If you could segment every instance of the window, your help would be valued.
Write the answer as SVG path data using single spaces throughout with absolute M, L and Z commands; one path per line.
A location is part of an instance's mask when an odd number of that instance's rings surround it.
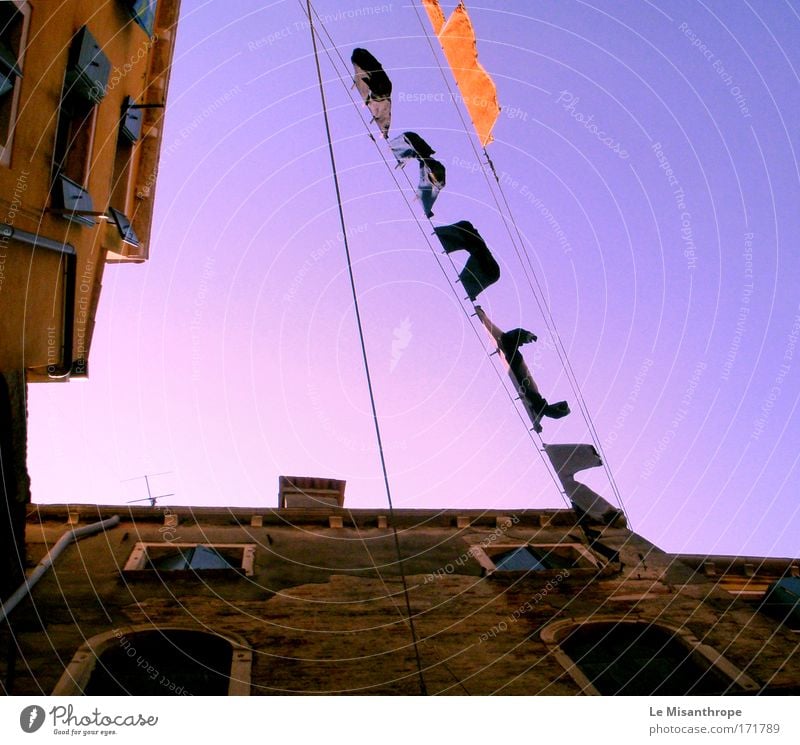
M 568 569 L 585 569 L 593 571 L 599 568 L 599 563 L 587 547 L 576 543 L 540 544 L 504 544 L 488 546 L 471 546 L 471 552 L 488 574 L 499 572 L 518 572 L 559 570 Z
M 69 63 L 64 82 L 55 141 L 53 172 L 52 208 L 70 220 L 82 225 L 91 225 L 95 223 L 92 199 L 87 190 L 92 157 L 98 104 L 104 96 L 110 68 L 110 62 L 85 26 L 74 37 L 70 50 Z
M 209 695 L 213 696 L 226 695 L 229 681 L 226 672 L 230 670 L 232 655 L 231 645 L 223 638 L 196 631 L 173 631 L 169 632 L 149 631 L 121 637 L 118 645 L 111 646 L 102 653 L 84 691 L 84 695 Z
M 169 573 L 176 577 L 195 577 L 199 574 L 204 575 L 208 572 L 217 575 L 225 575 L 238 576 L 242 574 L 250 576 L 254 573 L 255 544 L 208 544 L 186 543 L 137 543 L 124 568 L 125 575 L 151 577 L 156 574 Z
M 54 165 L 53 208 L 70 220 L 82 225 L 94 225 L 93 202 L 87 189 L 96 121 L 96 107 L 83 100 L 73 97 L 63 101 L 59 114 Z
M 770 585 L 761 607 L 766 614 L 779 621 L 791 630 L 800 631 L 800 577 L 785 577 Z
M 597 690 L 603 695 L 715 695 L 740 692 L 731 682 L 712 668 L 701 665 L 684 646 L 668 632 L 655 626 L 623 623 L 579 626 L 561 644 L 562 649 L 571 657 Z
M 534 550 L 527 546 L 523 546 L 503 552 L 492 557 L 494 563 L 497 571 L 516 571 L 533 570 L 540 571 L 548 568 Z
M 11 158 L 11 150 L 16 116 L 19 100 L 24 52 L 27 39 L 30 11 L 29 2 L 1 2 L 0 7 L 0 165 L 10 166 Z
M 228 634 L 224 635 L 192 629 L 135 626 L 125 627 L 92 637 L 78 650 L 53 691 L 53 695 L 135 695 L 142 696 L 199 695 L 249 695 L 252 655 L 250 648 L 242 641 Z
M 548 644 L 568 673 L 581 687 L 583 693 L 599 695 L 735 695 L 758 690 L 758 685 L 711 648 L 701 643 L 685 630 L 677 631 L 650 623 L 587 619 L 583 622 L 567 621 L 553 623 L 542 631 L 542 640 Z
M 119 240 L 137 247 L 141 243 L 131 224 L 131 219 L 127 215 L 132 215 L 131 206 L 133 189 L 134 161 L 134 145 L 140 137 L 142 122 L 142 110 L 137 108 L 133 98 L 127 97 L 123 102 L 111 188 L 111 195 L 108 213 L 110 219 L 109 228 L 114 235 L 109 235 L 112 250 L 120 250 Z
M 0 46 L 0 96 L 4 97 L 14 89 L 16 80 L 22 76 L 18 63 L 19 45 L 19 35 L 22 23 L 22 18 L 16 6 L 5 2 L 0 8 Z

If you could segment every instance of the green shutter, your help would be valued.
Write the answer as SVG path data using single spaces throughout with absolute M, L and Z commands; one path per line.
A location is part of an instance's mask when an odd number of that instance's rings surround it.
M 121 212 L 112 207 L 109 207 L 109 213 L 120 234 L 122 240 L 135 246 L 139 246 L 140 242 L 127 217 Z
M 139 139 L 141 133 L 142 121 L 142 109 L 132 108 L 136 103 L 131 97 L 127 97 L 123 103 L 121 127 L 121 133 L 129 142 L 134 143 Z
M 155 24 L 155 19 L 157 0 L 126 0 L 129 7 L 129 11 L 137 24 L 146 32 L 149 37 L 153 36 Z
M 55 199 L 58 209 L 62 210 L 65 218 L 82 225 L 95 225 L 94 216 L 83 214 L 93 212 L 93 203 L 90 195 L 83 187 L 62 174 L 56 179 L 55 193 Z
M 109 60 L 85 25 L 78 32 L 73 39 L 66 79 L 66 91 L 67 97 L 73 93 L 81 96 L 94 103 L 98 103 L 104 98 L 111 66 Z

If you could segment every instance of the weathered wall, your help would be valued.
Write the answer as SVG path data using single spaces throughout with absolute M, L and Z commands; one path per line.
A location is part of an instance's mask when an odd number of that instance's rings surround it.
M 26 458 L 27 450 L 27 410 L 26 385 L 24 372 L 0 374 L 0 576 L 0 600 L 5 598 L 22 582 L 25 557 L 25 522 L 26 510 L 30 500 L 30 481 L 27 470 Z
M 116 528 L 73 545 L 11 617 L 20 655 L 13 681 L 13 694 L 50 693 L 75 651 L 90 636 L 136 625 L 177 626 L 205 629 L 242 638 L 253 649 L 252 694 L 322 692 L 416 694 L 419 688 L 391 532 L 376 527 L 376 513 L 358 512 L 355 526 L 345 511 L 345 528 L 328 528 L 324 517 L 265 511 L 264 527 L 250 528 L 248 514 L 185 512 L 179 526 L 166 532 L 159 510 L 139 510 Z M 607 617 L 644 620 L 682 628 L 719 652 L 763 687 L 795 686 L 800 670 L 792 634 L 723 591 L 626 529 L 605 529 L 602 541 L 620 552 L 620 562 L 596 570 L 552 571 L 486 577 L 468 551 L 469 545 L 501 539 L 586 543 L 568 511 L 547 515 L 541 528 L 540 513 L 518 512 L 516 525 L 498 531 L 491 516 L 471 516 L 480 525 L 457 529 L 454 514 L 410 511 L 398 515 L 402 550 L 428 692 L 458 694 L 577 694 L 581 690 L 539 635 L 554 620 Z M 256 542 L 255 576 L 222 579 L 208 573 L 192 578 L 129 578 L 121 570 L 137 541 L 164 542 L 167 535 L 174 542 Z M 30 526 L 28 536 L 31 559 L 38 559 L 66 528 L 63 517 Z

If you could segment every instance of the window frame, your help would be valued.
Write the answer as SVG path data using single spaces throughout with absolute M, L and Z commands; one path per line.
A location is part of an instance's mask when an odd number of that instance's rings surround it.
M 127 560 L 122 570 L 125 576 L 146 578 L 159 577 L 187 578 L 231 576 L 229 577 L 253 576 L 255 571 L 255 564 L 256 544 L 250 543 L 162 542 L 137 542 Z M 218 569 L 199 569 L 161 570 L 148 567 L 148 562 L 151 558 L 149 549 L 170 550 L 192 548 L 203 547 L 221 551 L 242 550 L 241 564 L 235 567 Z
M 224 634 L 190 626 L 137 624 L 120 628 L 93 636 L 86 640 L 75 653 L 52 692 L 53 696 L 82 696 L 84 688 L 88 685 L 100 657 L 105 650 L 118 643 L 120 636 L 134 637 L 139 632 L 146 631 L 179 632 L 186 631 L 201 632 L 220 637 L 232 646 L 232 659 L 229 679 L 228 696 L 250 696 L 251 690 L 252 649 L 243 639 L 226 631 Z
M 142 135 L 142 109 L 136 108 L 136 101 L 128 95 L 123 101 L 117 135 L 116 146 L 110 188 L 107 214 L 106 243 L 110 250 L 124 255 L 128 249 L 124 248 L 123 243 L 135 249 L 141 249 L 141 242 L 133 227 L 135 212 L 133 196 L 135 191 L 135 177 L 138 171 L 137 162 L 139 145 Z
M 105 216 L 105 212 L 96 212 L 88 186 L 92 168 L 99 106 L 105 96 L 110 63 L 99 44 L 85 24 L 73 34 L 67 66 L 64 73 L 53 147 L 53 159 L 51 169 L 51 211 L 78 225 L 93 227 L 97 222 L 96 218 Z M 92 59 L 102 56 L 103 63 L 98 66 L 107 68 L 105 84 L 90 78 L 84 73 L 88 65 L 80 66 L 85 57 L 84 48 L 88 43 L 98 50 Z M 63 198 L 65 180 L 80 190 L 80 201 L 85 202 L 85 209 L 70 209 Z
M 664 623 L 660 620 L 641 618 L 634 619 L 615 616 L 594 615 L 585 617 L 556 621 L 547 625 L 540 633 L 540 638 L 547 648 L 549 653 L 556 659 L 579 687 L 582 695 L 599 696 L 603 695 L 591 682 L 585 673 L 578 667 L 578 663 L 561 648 L 560 642 L 568 637 L 575 628 L 581 626 L 601 626 L 607 624 L 624 624 L 652 626 L 669 633 L 693 654 L 703 664 L 713 668 L 742 689 L 742 694 L 759 692 L 761 688 L 751 677 L 734 665 L 712 647 L 702 642 L 686 628 Z
M 87 101 L 73 94 L 67 94 L 65 89 L 60 102 L 54 150 L 53 171 L 54 177 L 66 176 L 86 189 L 91 168 L 98 117 L 98 105 Z
M 11 100 L 1 102 L 0 106 L 8 106 L 8 128 L 4 135 L 0 135 L 0 139 L 4 138 L 4 142 L 0 142 L 0 166 L 10 167 L 17 116 L 19 105 L 27 44 L 30 25 L 31 7 L 29 0 L 12 0 L 18 11 L 22 15 L 19 44 L 19 48 L 16 55 L 17 59 L 17 66 L 23 74 L 16 76 L 13 89 L 9 94 Z
M 522 574 L 532 573 L 538 576 L 550 576 L 566 571 L 572 574 L 576 572 L 593 574 L 602 569 L 602 565 L 586 545 L 576 542 L 544 543 L 534 541 L 519 541 L 492 544 L 490 548 L 481 544 L 470 545 L 470 552 L 484 570 L 484 575 L 515 576 Z M 541 552 L 550 553 L 554 548 L 560 551 L 571 550 L 577 554 L 576 562 L 572 567 L 560 568 L 547 567 L 543 569 L 524 569 L 518 570 L 498 568 L 491 557 L 520 548 L 530 548 L 536 553 Z

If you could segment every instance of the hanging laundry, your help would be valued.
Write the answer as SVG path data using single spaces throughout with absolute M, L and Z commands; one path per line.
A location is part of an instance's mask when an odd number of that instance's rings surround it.
M 426 217 L 430 218 L 434 215 L 431 210 L 441 190 L 445 185 L 445 180 L 446 174 L 445 167 L 438 161 L 432 158 L 424 158 L 420 160 L 420 169 L 419 182 L 417 190 L 417 195 L 421 200 Z
M 469 221 L 461 221 L 452 225 L 436 227 L 434 231 L 447 254 L 459 250 L 466 250 L 470 255 L 466 265 L 459 275 L 459 280 L 467 292 L 469 299 L 474 301 L 481 292 L 499 280 L 500 274 L 499 267 L 485 243 L 478 232 Z
M 481 144 L 484 148 L 493 140 L 491 132 L 500 112 L 495 83 L 478 61 L 476 37 L 471 21 L 463 2 L 460 2 L 447 21 L 437 0 L 422 0 L 429 17 L 434 31 L 437 36 L 461 93 L 462 99 L 471 119 Z
M 513 365 L 516 360 L 520 356 L 519 347 L 525 344 L 538 341 L 538 337 L 531 332 L 520 328 L 508 332 L 502 333 L 497 341 L 500 348 L 510 365 Z
M 409 131 L 390 139 L 389 144 L 393 153 L 398 160 L 398 164 L 402 165 L 406 160 L 428 158 L 436 152 L 430 146 L 424 139 L 415 133 Z
M 477 305 L 476 312 L 482 323 L 496 343 L 499 352 L 507 367 L 509 375 L 523 403 L 536 432 L 542 432 L 541 422 L 542 417 L 561 418 L 570 413 L 568 404 L 564 401 L 550 405 L 542 396 L 519 350 L 520 346 L 537 340 L 536 335 L 529 331 L 519 328 L 505 333 L 493 324 L 481 307 Z
M 440 6 L 438 0 L 422 0 L 422 3 L 429 17 L 434 33 L 438 36 L 446 21 L 445 15 Z
M 612 524 L 619 527 L 625 527 L 625 517 L 623 512 L 615 507 L 587 486 L 574 480 L 574 474 L 585 469 L 604 465 L 594 446 L 587 444 L 556 444 L 554 445 L 545 445 L 545 450 L 574 509 L 581 515 L 604 524 Z
M 354 68 L 354 82 L 356 87 L 381 131 L 384 138 L 388 137 L 391 120 L 391 99 L 392 85 L 389 78 L 376 58 L 365 49 L 355 48 L 350 58 Z
M 430 156 L 435 152 L 426 141 L 414 132 L 406 132 L 389 140 L 390 147 L 398 162 L 398 166 L 404 166 L 408 160 L 418 160 L 420 167 L 419 179 L 417 189 L 417 197 L 421 200 L 426 217 L 431 218 L 433 215 L 432 208 L 441 190 L 445 185 L 446 179 L 446 170 L 444 165 Z

